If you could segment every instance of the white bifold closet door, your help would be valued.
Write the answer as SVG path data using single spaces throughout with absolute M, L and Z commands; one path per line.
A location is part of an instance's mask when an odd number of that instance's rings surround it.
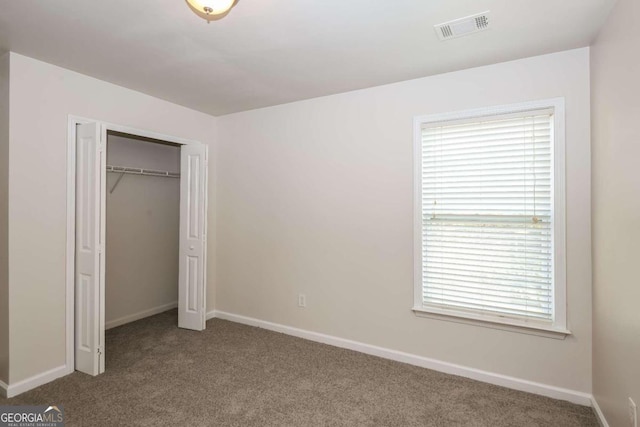
M 206 259 L 206 185 L 207 174 L 206 146 L 202 144 L 190 144 L 181 146 L 180 220 L 179 265 L 179 312 L 178 327 L 195 330 L 204 330 L 206 321 L 206 297 L 205 293 Z
M 105 158 L 100 125 L 96 123 L 77 125 L 76 132 L 76 199 L 75 220 L 76 224 L 75 245 L 75 369 L 91 375 L 96 375 L 104 371 L 104 299 L 103 295 L 104 285 L 104 223 L 105 189 Z

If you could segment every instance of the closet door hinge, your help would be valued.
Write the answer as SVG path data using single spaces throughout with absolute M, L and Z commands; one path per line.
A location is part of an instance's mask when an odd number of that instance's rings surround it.
M 98 346 L 97 349 L 97 353 L 98 355 L 102 355 L 103 353 L 103 348 L 102 346 Z

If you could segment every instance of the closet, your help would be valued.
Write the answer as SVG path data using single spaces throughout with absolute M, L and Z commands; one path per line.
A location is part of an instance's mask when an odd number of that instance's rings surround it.
M 67 355 L 76 370 L 96 376 L 105 371 L 105 330 L 120 325 L 178 307 L 177 327 L 198 331 L 206 329 L 207 170 L 207 146 L 199 142 L 87 119 L 69 117 L 68 227 L 67 232 L 67 301 Z
M 107 133 L 106 155 L 106 242 L 105 301 L 105 330 L 168 310 L 175 309 L 178 305 L 179 275 L 180 201 L 180 145 L 112 132 Z

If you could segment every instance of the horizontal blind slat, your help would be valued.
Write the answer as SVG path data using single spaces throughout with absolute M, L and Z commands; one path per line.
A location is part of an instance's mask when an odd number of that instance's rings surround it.
M 547 299 L 552 297 L 552 293 L 548 289 L 541 287 L 521 287 L 506 285 L 500 285 L 492 283 L 488 281 L 470 280 L 460 280 L 447 277 L 441 277 L 437 275 L 431 275 L 430 278 L 433 281 L 430 289 L 448 288 L 453 287 L 462 291 L 467 291 L 475 293 L 482 293 L 486 292 L 493 293 L 499 293 L 502 295 L 513 295 L 518 298 L 530 298 L 534 299 L 539 298 Z
M 438 280 L 443 280 L 463 286 L 477 285 L 479 287 L 491 289 L 493 288 L 508 289 L 516 288 L 518 292 L 531 292 L 535 294 L 543 293 L 551 295 L 551 290 L 546 287 L 544 281 L 539 282 L 537 286 L 535 282 L 529 281 L 523 281 L 500 279 L 493 277 L 483 277 L 476 275 L 466 274 L 461 274 L 450 271 L 443 273 L 436 270 L 426 269 L 424 274 L 435 281 L 436 284 Z
M 470 277 L 503 280 L 515 283 L 526 283 L 532 286 L 536 285 L 543 286 L 547 286 L 548 278 L 548 274 L 542 274 L 536 275 L 531 272 L 517 272 L 489 270 L 485 269 L 483 270 L 472 267 L 467 268 L 463 265 L 450 263 L 445 263 L 436 266 L 432 265 L 423 268 L 423 278 L 426 272 L 435 271 L 440 272 L 444 275 L 466 275 Z
M 428 299 L 429 302 L 435 303 L 439 302 L 448 305 L 459 305 L 463 307 L 480 309 L 482 311 L 490 311 L 498 313 L 508 313 L 539 317 L 544 319 L 550 313 L 549 310 L 545 310 L 535 307 L 524 307 L 516 304 L 494 303 L 489 304 L 488 301 L 476 300 L 470 300 L 458 297 L 448 295 L 435 299 Z
M 437 289 L 432 287 L 427 293 L 435 298 L 439 296 L 442 298 L 453 297 L 467 300 L 471 302 L 480 301 L 483 303 L 500 304 L 507 304 L 514 308 L 520 308 L 535 307 L 544 310 L 549 310 L 551 302 L 549 297 L 545 300 L 537 300 L 533 298 L 518 298 L 511 292 L 507 292 L 506 295 L 501 296 L 486 292 L 478 293 L 469 293 L 451 288 L 441 288 Z
M 474 272 L 479 276 L 485 275 L 493 278 L 493 276 L 527 281 L 530 282 L 546 283 L 550 272 L 546 271 L 537 271 L 533 269 L 526 270 L 522 269 L 508 268 L 504 267 L 499 269 L 489 265 L 469 265 L 465 263 L 453 262 L 450 260 L 443 260 L 438 263 L 431 263 L 425 266 L 424 269 L 431 268 L 436 269 L 440 269 L 445 272 L 449 270 L 464 272 L 468 274 Z

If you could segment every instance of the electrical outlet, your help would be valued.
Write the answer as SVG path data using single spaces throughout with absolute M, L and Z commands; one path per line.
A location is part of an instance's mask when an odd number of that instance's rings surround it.
M 306 306 L 306 295 L 304 294 L 299 294 L 298 297 L 298 306 L 302 308 L 305 308 Z
M 635 403 L 630 396 L 628 400 L 629 406 L 629 420 L 630 424 L 628 424 L 632 427 L 638 427 L 637 407 Z

